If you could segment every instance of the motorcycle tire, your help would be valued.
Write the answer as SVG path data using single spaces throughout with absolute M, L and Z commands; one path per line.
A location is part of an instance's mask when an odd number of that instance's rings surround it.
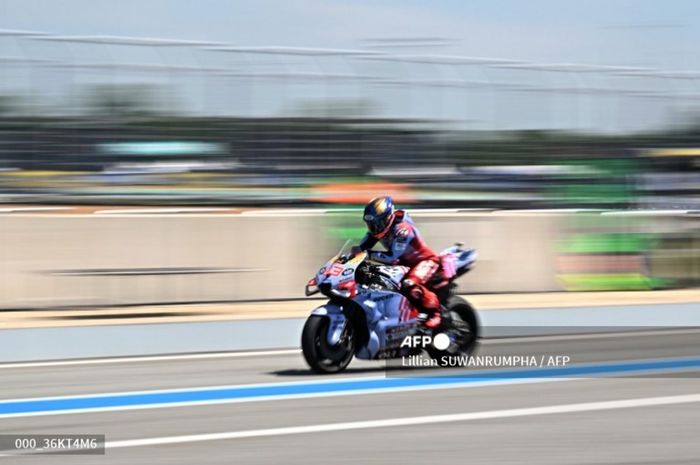
M 307 320 L 303 328 L 301 342 L 303 355 L 310 368 L 317 373 L 324 374 L 337 373 L 343 371 L 348 365 L 354 356 L 355 346 L 354 327 L 348 322 L 340 341 L 335 345 L 329 345 L 327 338 L 329 320 L 326 316 L 311 315 Z
M 449 314 L 449 327 L 438 330 L 434 333 L 447 332 L 453 332 L 458 336 L 459 344 L 457 347 L 452 346 L 445 350 L 440 350 L 434 347 L 428 347 L 426 350 L 431 358 L 435 360 L 441 360 L 442 356 L 449 355 L 469 356 L 474 354 L 478 346 L 478 340 L 480 333 L 478 320 L 475 309 L 464 299 L 458 296 L 450 296 L 445 306 L 445 312 Z

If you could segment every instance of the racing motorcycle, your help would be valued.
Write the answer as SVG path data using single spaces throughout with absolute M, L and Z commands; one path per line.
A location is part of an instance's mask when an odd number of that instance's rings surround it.
M 436 293 L 442 305 L 442 325 L 433 331 L 417 323 L 418 311 L 400 292 L 401 282 L 409 267 L 383 265 L 370 263 L 367 252 L 352 254 L 346 252 L 349 240 L 335 256 L 326 263 L 306 285 L 305 292 L 307 296 L 321 293 L 329 298 L 328 302 L 312 311 L 303 328 L 301 342 L 304 357 L 311 369 L 319 373 L 335 373 L 343 371 L 354 357 L 369 360 L 392 359 L 425 353 L 436 361 L 445 356 L 469 356 L 475 349 L 479 334 L 479 325 L 476 313 L 468 302 L 455 294 L 455 279 L 469 271 L 475 263 L 477 252 L 473 249 L 463 250 L 460 242 L 440 252 L 441 270 L 428 284 Z M 432 344 L 410 344 L 410 341 L 430 340 L 436 336 Z M 441 344 L 436 343 L 439 336 Z

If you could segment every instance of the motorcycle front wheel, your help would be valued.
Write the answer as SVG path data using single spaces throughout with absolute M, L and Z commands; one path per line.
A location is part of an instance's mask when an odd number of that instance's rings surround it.
M 338 343 L 334 345 L 329 344 L 327 334 L 330 320 L 325 316 L 311 315 L 307 320 L 303 328 L 301 342 L 303 355 L 307 363 L 313 371 L 324 374 L 341 372 L 346 368 L 354 356 L 355 348 L 354 330 L 352 324 L 348 321 Z

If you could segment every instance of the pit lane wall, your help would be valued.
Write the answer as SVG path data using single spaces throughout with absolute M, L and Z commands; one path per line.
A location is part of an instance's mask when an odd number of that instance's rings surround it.
M 355 212 L 337 213 L 322 210 L 311 212 L 249 212 L 241 214 L 113 215 L 20 214 L 0 216 L 0 308 L 5 309 L 284 299 L 301 297 L 305 283 L 344 242 L 341 237 L 357 235 L 361 230 L 361 216 Z M 459 280 L 462 293 L 502 292 L 540 292 L 565 290 L 634 289 L 693 286 L 700 284 L 700 221 L 692 212 L 660 214 L 656 212 L 505 212 L 417 211 L 412 213 L 427 241 L 438 250 L 460 240 L 480 253 L 476 269 Z

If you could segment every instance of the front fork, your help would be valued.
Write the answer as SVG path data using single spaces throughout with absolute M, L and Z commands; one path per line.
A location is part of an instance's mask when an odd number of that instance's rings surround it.
M 326 316 L 329 320 L 329 327 L 326 335 L 328 344 L 331 346 L 335 346 L 339 343 L 348 323 L 347 319 L 341 308 L 338 305 L 330 303 L 315 309 L 310 313 L 313 315 Z

